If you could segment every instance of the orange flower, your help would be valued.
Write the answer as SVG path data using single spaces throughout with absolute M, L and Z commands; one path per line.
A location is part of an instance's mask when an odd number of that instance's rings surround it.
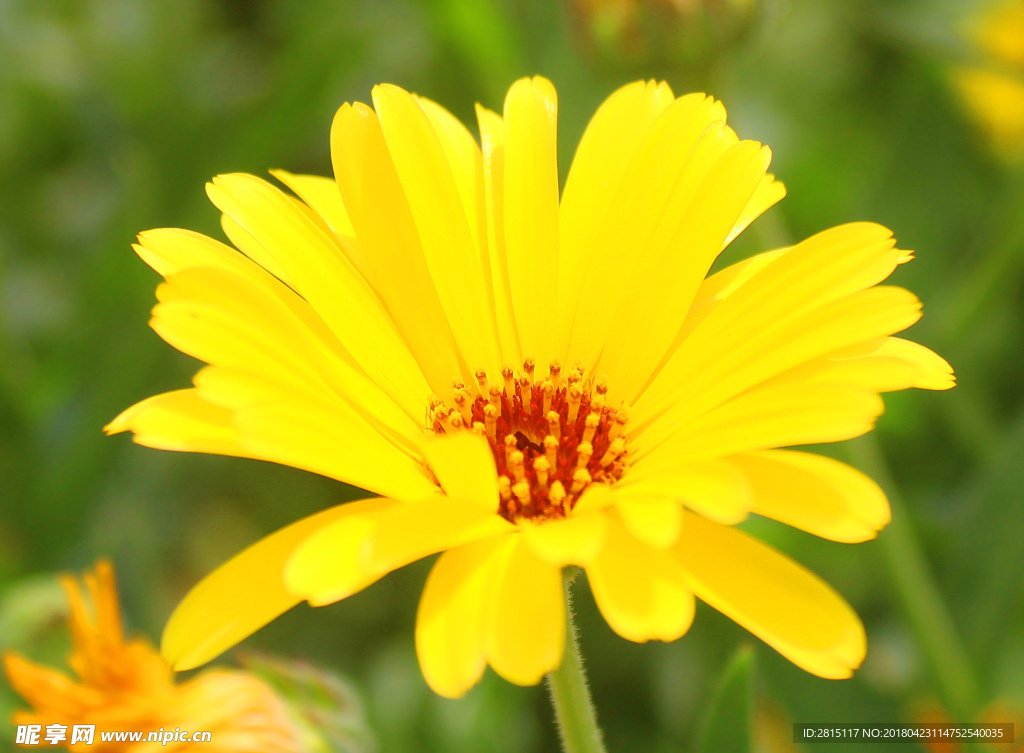
M 16 725 L 41 725 L 45 735 L 46 726 L 57 724 L 67 727 L 65 747 L 99 753 L 141 753 L 154 747 L 146 738 L 151 730 L 211 732 L 209 743 L 169 742 L 160 749 L 175 752 L 198 751 L 205 753 L 288 753 L 301 750 L 298 733 L 282 702 L 264 682 L 249 672 L 212 669 L 186 682 L 175 685 L 170 668 L 145 639 L 124 640 L 113 568 L 109 562 L 100 560 L 93 571 L 84 573 L 84 588 L 68 574 L 60 579 L 70 605 L 69 625 L 74 648 L 68 662 L 78 681 L 55 669 L 34 663 L 9 651 L 3 658 L 12 687 L 28 702 L 32 710 L 15 712 L 14 721 Z M 142 731 L 143 742 L 102 741 L 101 732 Z M 70 744 L 74 725 L 96 725 L 92 743 Z

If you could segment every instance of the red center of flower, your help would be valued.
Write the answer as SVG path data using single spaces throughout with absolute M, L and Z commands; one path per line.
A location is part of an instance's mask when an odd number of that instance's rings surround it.
M 503 386 L 489 384 L 485 371 L 478 371 L 475 395 L 460 381 L 455 382 L 451 407 L 437 399 L 430 407 L 427 423 L 436 434 L 470 429 L 488 438 L 498 471 L 499 513 L 511 522 L 524 518 L 536 520 L 565 518 L 590 483 L 612 483 L 621 478 L 626 466 L 625 411 L 606 406 L 607 387 L 601 379 L 592 384 L 579 366 L 563 376 L 559 362 L 552 362 L 547 379 L 536 381 L 533 360 L 525 361 L 522 374 L 515 374 L 509 366 L 502 370 Z

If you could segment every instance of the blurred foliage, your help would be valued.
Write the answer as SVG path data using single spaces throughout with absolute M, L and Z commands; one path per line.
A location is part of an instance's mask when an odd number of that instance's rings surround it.
M 154 636 L 178 599 L 201 575 L 260 536 L 315 510 L 357 496 L 357 491 L 303 472 L 245 460 L 159 452 L 101 436 L 100 426 L 138 398 L 187 384 L 197 364 L 161 342 L 145 325 L 157 279 L 128 249 L 136 231 L 178 225 L 220 236 L 217 213 L 205 200 L 202 183 L 218 172 L 288 170 L 330 174 L 328 131 L 334 110 L 343 100 L 368 100 L 371 84 L 388 80 L 439 101 L 470 124 L 474 101 L 497 109 L 511 80 L 540 72 L 552 78 L 560 93 L 560 156 L 564 172 L 588 117 L 612 88 L 640 76 L 668 79 L 677 92 L 701 88 L 724 100 L 739 134 L 769 143 L 790 196 L 741 236 L 722 264 L 851 219 L 884 222 L 918 258 L 893 277 L 922 296 L 927 314 L 913 334 L 954 363 L 961 385 L 953 392 L 888 395 L 878 439 L 923 563 L 978 684 L 975 706 L 1024 705 L 1024 305 L 1024 173 L 996 161 L 965 115 L 948 72 L 973 54 L 964 30 L 983 0 L 762 0 L 756 3 L 717 3 L 695 26 L 686 20 L 624 26 L 630 37 L 587 14 L 592 3 L 534 0 L 0 0 L 0 599 L 0 641 L 43 659 L 67 652 L 57 641 L 28 639 L 53 619 L 55 604 L 44 574 L 110 556 L 119 568 L 129 624 Z M 416 603 L 429 563 L 419 563 L 339 604 L 314 611 L 300 606 L 246 643 L 345 673 L 359 687 L 382 750 L 493 753 L 558 750 L 545 690 L 514 688 L 491 675 L 464 700 L 447 701 L 430 694 L 416 667 L 412 636 Z M 871 648 L 866 664 L 852 681 L 832 682 L 809 676 L 758 643 L 753 707 L 755 751 L 791 751 L 790 722 L 907 720 L 942 694 L 880 541 L 851 548 L 756 519 L 746 525 L 835 584 L 865 620 Z M 653 753 L 694 749 L 721 675 L 745 633 L 703 606 L 689 635 L 673 644 L 633 645 L 615 636 L 599 617 L 581 579 L 576 605 L 595 698 L 610 750 Z M 662 3 L 654 18 L 700 3 Z M 0 713 L 16 703 L 2 685 Z

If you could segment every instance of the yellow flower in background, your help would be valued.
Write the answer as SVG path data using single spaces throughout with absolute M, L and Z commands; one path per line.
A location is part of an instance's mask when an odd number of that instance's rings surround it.
M 158 395 L 129 408 L 106 428 L 152 447 L 260 458 L 317 472 L 382 496 L 322 510 L 258 542 L 202 581 L 180 604 L 167 625 L 161 651 L 180 670 L 202 665 L 302 600 L 318 606 L 347 597 L 408 562 L 442 551 L 425 585 L 417 618 L 416 647 L 426 681 L 440 695 L 460 697 L 491 667 L 514 684 L 535 684 L 562 661 L 566 618 L 560 568 L 581 565 L 608 624 L 629 641 L 676 640 L 692 623 L 695 595 L 738 622 L 798 665 L 824 678 L 848 678 L 866 653 L 863 625 L 828 584 L 735 526 L 753 512 L 839 542 L 870 540 L 889 519 L 887 500 L 873 481 L 836 460 L 780 447 L 844 440 L 868 432 L 883 409 L 878 392 L 915 387 L 943 390 L 954 385 L 949 365 L 921 345 L 891 336 L 918 321 L 921 304 L 905 289 L 876 286 L 912 254 L 897 249 L 889 230 L 869 222 L 841 226 L 705 276 L 723 247 L 785 193 L 769 173 L 768 147 L 736 137 L 720 103 L 699 93 L 676 98 L 666 84 L 636 82 L 615 92 L 592 117 L 559 197 L 555 90 L 546 79 L 518 80 L 508 93 L 503 116 L 478 107 L 481 144 L 441 106 L 386 84 L 373 89 L 373 106 L 345 104 L 330 133 L 336 180 L 275 172 L 295 197 L 251 175 L 220 175 L 207 189 L 235 249 L 186 229 L 141 233 L 137 253 L 164 277 L 151 325 L 168 343 L 207 363 L 189 389 Z
M 998 152 L 1011 159 L 1024 159 L 1024 0 L 1011 0 L 996 5 L 977 24 L 972 35 L 978 48 L 989 59 L 985 65 L 960 67 L 953 71 L 954 80 L 972 115 Z
M 153 750 L 235 753 L 291 753 L 305 750 L 280 700 L 264 682 L 246 671 L 210 670 L 177 686 L 172 679 L 172 671 L 151 645 L 140 638 L 125 642 L 112 565 L 101 560 L 93 571 L 84 575 L 85 593 L 73 576 L 64 576 L 61 581 L 71 608 L 69 623 L 73 645 L 70 665 L 78 681 L 55 669 L 34 663 L 10 652 L 3 657 L 10 684 L 29 704 L 32 710 L 15 712 L 15 725 L 64 725 L 66 747 L 75 750 L 134 753 Z M 169 742 L 165 745 L 143 742 L 103 742 L 101 732 L 176 730 L 211 732 L 209 742 Z M 74 725 L 95 725 L 91 742 L 70 743 Z

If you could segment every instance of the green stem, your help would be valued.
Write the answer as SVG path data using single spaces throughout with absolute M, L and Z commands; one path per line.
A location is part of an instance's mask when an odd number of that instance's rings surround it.
M 977 685 L 969 657 L 931 572 L 904 503 L 896 488 L 876 437 L 873 433 L 847 443 L 854 463 L 875 479 L 885 490 L 892 508 L 892 522 L 879 534 L 878 543 L 890 577 L 924 654 L 943 702 L 951 716 L 958 722 L 971 722 L 977 710 Z
M 567 630 L 565 652 L 560 667 L 548 675 L 548 684 L 564 753 L 605 753 L 601 730 L 598 725 L 579 648 L 574 621 L 570 586 L 575 572 L 566 576 L 565 587 L 567 614 Z

